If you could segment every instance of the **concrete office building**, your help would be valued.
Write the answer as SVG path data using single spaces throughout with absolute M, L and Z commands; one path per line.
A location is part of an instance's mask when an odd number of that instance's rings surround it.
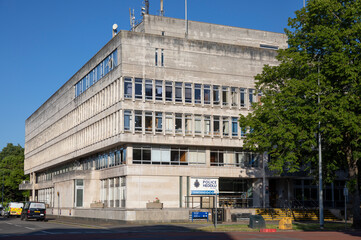
M 243 139 L 246 129 L 240 129 L 237 123 L 239 114 L 248 115 L 252 103 L 259 101 L 260 94 L 256 92 L 254 76 L 262 71 L 264 64 L 276 65 L 276 49 L 287 48 L 287 40 L 284 34 L 190 21 L 187 34 L 184 20 L 145 14 L 141 23 L 131 31 L 120 31 L 91 59 L 35 112 L 26 121 L 25 160 L 25 174 L 30 174 L 30 183 L 21 184 L 20 189 L 31 189 L 31 199 L 47 202 L 53 214 L 89 217 L 103 217 L 128 221 L 154 219 L 154 214 L 146 211 L 147 203 L 159 199 L 168 215 L 160 218 L 167 219 L 188 219 L 185 209 L 197 206 L 212 207 L 213 199 L 190 195 L 190 178 L 213 178 L 219 181 L 219 206 L 228 206 L 236 208 L 258 207 L 271 204 L 269 194 L 262 195 L 262 182 L 271 189 L 275 184 L 287 199 L 291 198 L 300 191 L 309 191 L 302 180 L 293 186 L 293 182 L 285 178 L 270 179 L 268 175 L 263 181 L 262 156 L 242 150 Z M 104 207 L 101 211 L 97 210 L 99 206 Z

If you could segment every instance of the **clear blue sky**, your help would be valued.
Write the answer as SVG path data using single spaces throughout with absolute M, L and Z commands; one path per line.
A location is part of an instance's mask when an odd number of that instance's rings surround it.
M 129 30 L 129 8 L 135 9 L 136 18 L 140 19 L 140 10 L 143 0 L 0 0 L 0 99 L 1 112 L 0 117 L 0 151 L 8 143 L 24 145 L 25 120 L 38 108 L 102 47 L 111 39 L 112 24 L 117 23 L 120 30 Z M 303 7 L 303 0 L 188 0 L 188 19 L 190 20 L 284 33 L 289 17 L 294 17 L 294 12 Z M 184 0 L 164 0 L 165 17 L 184 18 Z M 158 14 L 160 4 L 160 0 L 150 0 L 150 14 Z

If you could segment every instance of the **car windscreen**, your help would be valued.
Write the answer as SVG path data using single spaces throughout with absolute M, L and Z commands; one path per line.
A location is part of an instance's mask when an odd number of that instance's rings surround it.
M 29 208 L 32 209 L 36 208 L 37 209 L 45 209 L 45 204 L 43 203 L 31 203 Z

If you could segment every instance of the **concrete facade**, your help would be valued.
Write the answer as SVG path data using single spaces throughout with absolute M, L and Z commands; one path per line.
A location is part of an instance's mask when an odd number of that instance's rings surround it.
M 268 185 L 268 179 L 263 183 L 262 157 L 242 151 L 244 130 L 240 129 L 236 121 L 239 114 L 247 115 L 252 110 L 251 102 L 258 102 L 260 96 L 255 90 L 254 76 L 261 72 L 264 65 L 277 65 L 275 49 L 287 48 L 286 36 L 283 34 L 189 21 L 186 35 L 184 20 L 149 15 L 145 15 L 142 22 L 132 31 L 121 31 L 114 37 L 35 112 L 26 120 L 25 153 L 24 171 L 31 176 L 30 186 L 33 199 L 47 202 L 54 214 L 65 215 L 106 218 L 128 221 L 145 221 L 154 219 L 154 212 L 145 209 L 148 202 L 160 201 L 168 212 L 160 214 L 158 219 L 187 220 L 191 201 L 209 205 L 211 200 L 190 195 L 189 178 L 215 178 L 220 180 L 220 193 L 218 201 L 220 206 L 261 207 L 264 200 L 269 204 L 269 195 L 263 196 L 262 191 L 263 184 Z M 105 209 L 90 209 L 91 203 L 102 203 Z

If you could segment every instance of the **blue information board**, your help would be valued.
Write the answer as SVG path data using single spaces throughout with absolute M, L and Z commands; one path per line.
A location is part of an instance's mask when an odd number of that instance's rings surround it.
M 208 222 L 208 212 L 192 212 L 192 223 L 194 219 L 207 219 Z

